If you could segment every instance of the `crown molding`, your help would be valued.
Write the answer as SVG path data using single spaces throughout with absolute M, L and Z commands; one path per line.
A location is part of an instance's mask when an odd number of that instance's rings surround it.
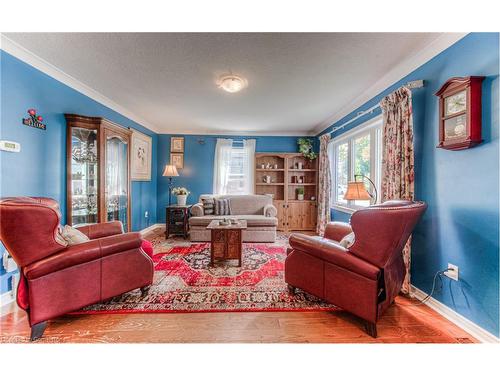
M 314 137 L 316 134 L 309 131 L 297 132 L 288 132 L 284 131 L 280 132 L 261 132 L 257 131 L 253 132 L 249 131 L 226 131 L 222 130 L 214 131 L 202 131 L 196 130 L 192 131 L 183 129 L 169 129 L 169 133 L 162 132 L 158 134 L 167 135 L 186 135 L 209 136 L 267 136 L 271 137 L 274 136 L 307 137 Z
M 159 134 L 160 130 L 157 127 L 149 123 L 141 117 L 136 115 L 124 107 L 115 102 L 106 96 L 93 89 L 70 75 L 64 72 L 58 68 L 7 37 L 3 34 L 0 34 L 0 48 L 10 54 L 22 61 L 62 83 L 81 93 L 105 106 L 134 121 L 148 129 Z
M 422 49 L 411 55 L 388 72 L 374 84 L 366 90 L 359 96 L 348 104 L 344 106 L 332 116 L 314 127 L 312 133 L 318 135 L 329 127 L 349 114 L 409 74 L 467 35 L 469 33 L 443 33 Z

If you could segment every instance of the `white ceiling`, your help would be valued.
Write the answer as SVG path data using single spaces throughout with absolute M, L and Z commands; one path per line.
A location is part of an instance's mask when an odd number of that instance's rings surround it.
M 350 105 L 361 98 L 388 73 L 417 56 L 443 36 L 439 33 L 5 33 L 9 39 L 110 100 L 134 115 L 133 119 L 159 133 L 208 134 L 314 134 L 345 114 Z M 239 93 L 229 94 L 216 87 L 215 81 L 219 75 L 230 72 L 244 76 L 248 81 L 248 87 Z

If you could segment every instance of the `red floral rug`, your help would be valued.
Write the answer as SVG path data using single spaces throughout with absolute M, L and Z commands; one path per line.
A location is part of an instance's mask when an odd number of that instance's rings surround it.
M 96 304 L 83 309 L 80 313 L 89 313 L 200 312 L 257 311 L 279 311 L 336 310 L 337 308 L 299 290 L 295 295 L 289 295 L 284 278 L 284 263 L 286 255 L 286 246 L 281 243 L 269 244 L 244 244 L 242 268 L 237 266 L 237 261 L 217 262 L 214 267 L 209 267 L 210 255 L 210 243 L 181 243 L 176 244 L 157 237 L 152 240 L 155 251 L 153 259 L 155 267 L 154 282 L 148 294 L 142 298 L 138 290 L 131 291 L 104 303 Z

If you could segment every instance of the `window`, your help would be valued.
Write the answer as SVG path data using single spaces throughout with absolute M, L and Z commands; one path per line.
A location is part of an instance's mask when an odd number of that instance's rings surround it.
M 332 197 L 331 199 L 333 207 L 343 210 L 347 210 L 351 211 L 357 208 L 370 205 L 370 201 L 347 201 L 343 198 L 347 189 L 348 181 L 355 181 L 355 175 L 363 175 L 371 179 L 380 193 L 381 153 L 381 135 L 382 119 L 380 115 L 378 117 L 336 138 L 332 139 L 329 145 L 329 153 L 330 163 L 332 170 Z M 371 194 L 374 190 L 368 180 L 358 177 L 356 181 L 364 181 L 367 189 Z
M 243 147 L 238 147 L 233 145 L 231 151 L 231 155 L 228 178 L 227 190 L 227 194 L 233 194 L 238 195 L 245 194 L 246 185 L 245 176 L 245 165 L 247 162 L 246 158 L 246 153 Z
M 230 194 L 234 195 L 253 194 L 254 189 L 255 155 L 255 140 L 234 141 L 231 139 L 218 139 L 216 144 L 215 155 L 213 193 L 219 195 Z

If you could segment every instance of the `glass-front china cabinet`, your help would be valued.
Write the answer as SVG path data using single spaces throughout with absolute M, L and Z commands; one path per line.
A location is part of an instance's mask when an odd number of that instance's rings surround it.
M 67 128 L 67 220 L 69 225 L 77 226 L 81 225 L 118 220 L 122 222 L 125 230 L 130 232 L 130 145 L 131 131 L 103 118 L 66 114 Z

